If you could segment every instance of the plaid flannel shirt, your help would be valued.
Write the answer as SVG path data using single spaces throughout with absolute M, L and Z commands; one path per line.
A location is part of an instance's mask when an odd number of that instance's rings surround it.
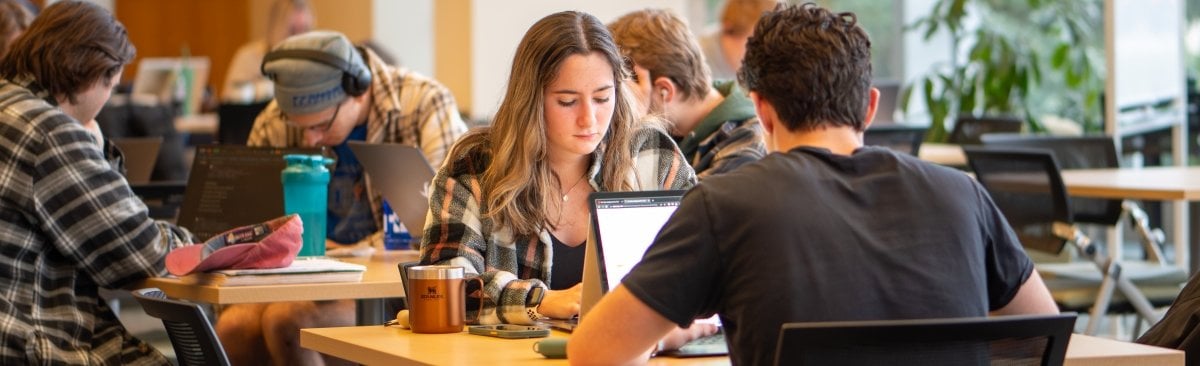
M 102 149 L 82 125 L 46 101 L 46 92 L 26 78 L 16 81 L 0 80 L 0 182 L 0 260 L 0 364 L 62 364 L 97 365 L 120 364 L 166 364 L 163 356 L 127 332 L 98 293 L 99 288 L 123 288 L 164 273 L 165 254 L 171 249 L 193 242 L 189 232 L 149 218 L 147 208 L 132 192 L 124 178 L 106 161 Z
M 366 143 L 395 143 L 419 147 L 432 166 L 439 167 L 453 143 L 468 130 L 458 110 L 455 100 L 449 89 L 431 79 L 406 69 L 385 64 L 373 51 L 366 49 L 365 58 L 372 75 L 370 90 L 373 106 L 368 114 Z M 257 118 L 247 141 L 248 146 L 297 147 L 303 145 L 303 130 L 286 124 L 276 102 L 272 101 Z M 371 182 L 367 179 L 366 184 L 374 220 L 381 223 L 382 194 L 373 188 Z M 376 232 L 367 238 L 372 243 L 380 243 L 380 233 Z
M 692 163 L 700 179 L 704 179 L 712 175 L 727 173 L 739 167 L 762 159 L 766 154 L 765 131 L 757 117 L 741 121 L 728 121 L 722 124 L 718 130 L 700 142 Z
M 469 317 L 476 318 L 480 324 L 532 324 L 526 298 L 533 287 L 544 287 L 551 276 L 553 255 L 549 229 L 543 227 L 535 237 L 514 236 L 510 229 L 496 227 L 492 220 L 482 217 L 486 207 L 481 207 L 479 179 L 490 159 L 478 150 L 452 158 L 438 171 L 430 197 L 430 212 L 424 230 L 421 263 L 463 266 L 469 274 L 479 274 L 484 281 L 485 298 L 482 313 L 468 308 Z M 638 132 L 632 144 L 634 168 L 630 184 L 636 190 L 688 189 L 696 183 L 695 174 L 668 135 L 662 130 L 647 128 Z M 602 190 L 599 174 L 603 162 L 597 154 L 589 171 L 589 183 L 596 192 Z

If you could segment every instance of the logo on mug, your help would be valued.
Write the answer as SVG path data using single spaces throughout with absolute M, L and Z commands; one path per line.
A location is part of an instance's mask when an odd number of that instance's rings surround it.
M 440 299 L 444 298 L 444 295 L 438 294 L 436 286 L 428 286 L 426 293 L 419 296 L 423 299 Z

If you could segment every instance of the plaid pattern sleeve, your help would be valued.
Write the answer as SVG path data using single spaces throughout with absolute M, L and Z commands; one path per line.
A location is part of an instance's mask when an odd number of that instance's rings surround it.
M 692 168 L 686 161 L 676 144 L 665 131 L 658 128 L 646 127 L 639 131 L 633 139 L 633 155 L 635 166 L 635 173 L 631 178 L 635 180 L 632 185 L 635 190 L 684 190 L 689 189 L 696 184 L 697 178 Z
M 193 241 L 188 231 L 149 219 L 146 207 L 135 197 L 125 181 L 105 159 L 101 149 L 81 125 L 41 99 L 22 85 L 0 80 L 0 158 L 0 207 L 0 279 L 0 341 L 0 364 L 161 364 L 166 360 L 127 333 L 99 297 L 98 288 L 124 288 L 144 279 L 164 273 L 165 254 L 171 249 Z
M 526 314 L 525 297 L 534 286 L 545 286 L 543 282 L 530 274 L 548 263 L 541 254 L 538 239 L 515 239 L 509 230 L 495 230 L 491 220 L 482 216 L 479 176 L 486 166 L 480 154 L 469 153 L 445 163 L 436 175 L 430 197 L 430 209 L 420 248 L 422 264 L 443 264 L 461 266 L 470 274 L 480 276 L 484 283 L 482 310 L 468 309 L 468 318 L 477 319 L 478 324 L 528 324 L 533 323 Z
M 743 121 L 730 121 L 721 125 L 719 129 L 699 144 L 695 158 L 692 164 L 701 180 L 713 175 L 727 173 L 743 165 L 759 160 L 766 155 L 766 144 L 765 131 L 756 117 Z

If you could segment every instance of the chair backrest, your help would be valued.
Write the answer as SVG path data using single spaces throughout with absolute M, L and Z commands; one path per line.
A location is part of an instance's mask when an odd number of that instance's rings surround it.
M 133 295 L 148 315 L 162 320 L 175 351 L 179 366 L 226 366 L 230 364 L 225 352 L 218 339 L 211 323 L 200 306 L 193 303 L 167 298 L 163 292 L 155 287 L 133 291 Z
M 218 106 L 218 142 L 227 145 L 245 145 L 255 120 L 260 112 L 268 105 L 269 101 L 250 104 L 233 104 L 223 103 Z
M 1003 214 L 1025 248 L 1053 254 L 1060 253 L 1067 241 L 1054 233 L 1054 223 L 1073 224 L 1068 198 L 1053 153 L 1044 149 L 969 147 L 963 149 L 970 167 L 974 170 L 976 179 L 985 187 L 993 201 Z
M 1022 127 L 1022 120 L 1011 117 L 989 116 L 981 117 L 958 117 L 948 138 L 948 142 L 953 144 L 968 145 L 977 145 L 981 143 L 981 138 L 984 134 L 993 133 L 1003 133 L 1020 132 Z
M 985 146 L 999 146 L 1048 149 L 1053 153 L 1061 169 L 1084 169 L 1119 168 L 1119 158 L 1116 143 L 1111 136 L 1078 136 L 1074 137 L 1058 136 L 1037 136 L 1014 134 L 989 134 L 982 137 L 982 141 Z M 1114 199 L 1087 199 L 1073 198 L 1071 202 L 1071 210 L 1074 221 L 1106 225 L 1115 225 L 1120 219 L 1122 212 L 1122 200 Z
M 922 141 L 924 140 L 927 129 L 926 127 L 907 126 L 892 124 L 882 124 L 876 125 L 872 124 L 864 133 L 864 145 L 881 146 L 900 152 L 906 153 L 917 157 Z
M 974 318 L 800 323 L 789 323 L 782 326 L 776 350 L 775 365 L 986 365 L 993 364 L 1016 365 L 1062 365 L 1076 318 L 1074 313 L 1051 315 Z

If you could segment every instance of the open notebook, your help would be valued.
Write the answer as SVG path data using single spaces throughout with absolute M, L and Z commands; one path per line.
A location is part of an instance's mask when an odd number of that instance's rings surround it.
M 297 259 L 287 267 L 268 269 L 243 269 L 223 270 L 190 274 L 180 278 L 183 283 L 192 284 L 224 286 L 270 285 L 283 284 L 337 282 L 359 282 L 366 269 L 363 265 L 343 262 L 331 259 Z

